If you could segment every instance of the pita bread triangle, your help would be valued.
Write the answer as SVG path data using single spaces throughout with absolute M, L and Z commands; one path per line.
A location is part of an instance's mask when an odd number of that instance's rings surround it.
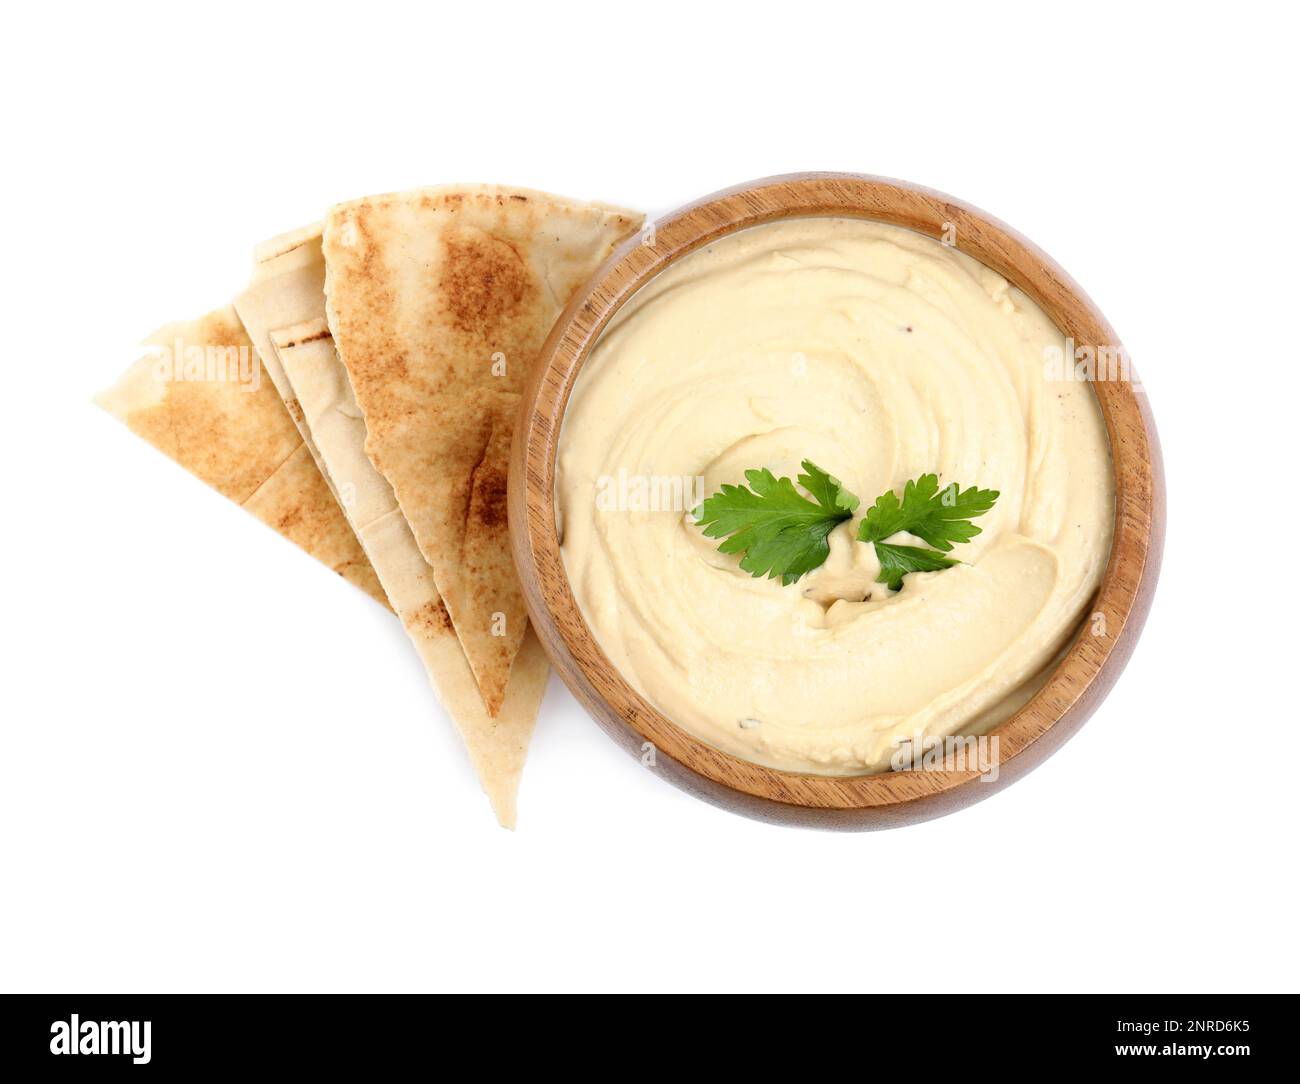
M 480 186 L 452 186 L 365 198 L 334 207 L 325 220 L 323 238 L 328 323 L 366 426 L 365 452 L 391 486 L 444 600 L 489 714 L 500 712 L 509 675 L 527 628 L 526 612 L 510 554 L 505 505 L 507 458 L 523 383 L 555 319 L 576 290 L 643 220 L 634 212 L 520 189 Z
M 284 382 L 276 384 L 298 404 L 298 419 L 313 444 L 353 529 L 425 667 L 433 687 L 460 734 L 501 825 L 514 828 L 518 787 L 549 670 L 541 645 L 530 631 L 512 670 L 502 706 L 496 718 L 489 717 L 428 565 L 419 549 L 387 481 L 375 469 L 364 452 L 365 427 L 326 323 L 319 229 L 290 250 L 271 241 L 261 246 L 251 285 L 237 301 L 252 339 L 266 343 Z M 274 327 L 282 321 L 297 321 L 289 326 Z
M 274 387 L 263 377 L 255 351 L 233 307 L 227 305 L 196 320 L 165 325 L 146 340 L 147 352 L 95 401 L 163 453 L 386 606 L 388 600 L 370 564 Z

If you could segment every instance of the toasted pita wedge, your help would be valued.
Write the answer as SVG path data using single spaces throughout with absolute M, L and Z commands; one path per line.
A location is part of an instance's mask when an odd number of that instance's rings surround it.
M 159 450 L 386 606 L 387 598 L 371 566 L 273 386 L 262 378 L 255 353 L 233 307 L 226 306 L 194 321 L 169 324 L 145 340 L 150 351 L 129 368 L 114 386 L 95 400 Z
M 515 662 L 497 718 L 488 715 L 464 653 L 436 587 L 432 570 L 420 551 L 387 481 L 376 471 L 364 452 L 365 426 L 323 316 L 324 295 L 318 297 L 319 318 L 269 335 L 328 472 L 334 479 L 353 528 L 425 666 L 434 689 L 460 734 L 501 825 L 515 827 L 517 789 L 550 668 L 536 636 L 530 630 Z
M 325 220 L 323 242 L 329 327 L 366 423 L 366 454 L 389 483 L 435 578 L 490 715 L 500 712 L 509 675 L 528 623 L 508 544 L 505 498 L 509 446 L 523 382 L 560 310 L 619 242 L 640 226 L 640 214 L 524 190 L 474 186 L 431 189 L 368 198 L 334 207 Z

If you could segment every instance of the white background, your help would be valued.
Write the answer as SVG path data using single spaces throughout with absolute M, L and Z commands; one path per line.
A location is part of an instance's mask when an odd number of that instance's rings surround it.
M 6 340 L 3 706 L 0 739 L 0 987 L 23 990 L 502 989 L 1248 990 L 1296 987 L 1296 344 L 1296 37 L 1280 5 L 1172 6 L 925 5 L 910 17 L 897 6 L 715 5 L 390 5 L 169 5 L 20 6 L 6 16 L 3 264 Z M 831 835 L 754 823 L 692 800 L 616 749 L 553 678 L 523 783 L 518 833 L 500 831 L 397 623 L 370 600 L 197 482 L 88 403 L 154 326 L 223 304 L 244 285 L 253 244 L 358 194 L 454 180 L 516 183 L 663 212 L 721 186 L 804 168 L 857 170 L 919 181 L 975 203 L 1036 240 L 1084 285 L 1126 340 L 1157 412 L 1169 479 L 1168 545 L 1156 606 L 1127 674 L 1082 733 L 1036 772 L 982 804 L 936 822 L 886 833 Z

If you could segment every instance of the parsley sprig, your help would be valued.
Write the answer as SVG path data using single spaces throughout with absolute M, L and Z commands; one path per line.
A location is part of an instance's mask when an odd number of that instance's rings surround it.
M 960 562 L 944 555 L 951 551 L 954 543 L 966 542 L 982 532 L 970 520 L 990 510 L 1000 495 L 998 491 L 971 487 L 962 492 L 956 482 L 940 491 L 936 474 L 930 473 L 906 482 L 901 502 L 892 490 L 882 494 L 867 512 L 859 526 L 858 540 L 873 544 L 882 568 L 877 580 L 895 591 L 901 589 L 903 576 L 911 572 L 943 570 Z M 885 539 L 903 530 L 923 540 L 930 548 L 885 543 Z
M 787 586 L 825 562 L 829 554 L 828 534 L 839 524 L 851 518 L 860 501 L 835 478 L 807 459 L 796 481 L 812 499 L 799 492 L 790 478 L 776 477 L 767 469 L 745 471 L 748 487 L 725 484 L 695 510 L 695 517 L 707 537 L 721 539 L 720 552 L 743 554 L 739 567 L 756 577 L 778 578 Z M 939 571 L 960 563 L 948 556 L 955 543 L 967 542 L 982 530 L 969 521 L 991 510 L 999 496 L 998 491 L 970 487 L 963 492 L 955 482 L 940 491 L 937 474 L 926 474 L 906 483 L 901 500 L 892 490 L 881 495 L 860 522 L 857 539 L 874 545 L 881 569 L 876 581 L 900 591 L 904 576 L 912 572 Z M 926 547 L 888 543 L 885 539 L 904 531 L 927 543 Z
M 749 487 L 723 484 L 719 492 L 706 499 L 694 514 L 708 538 L 725 538 L 718 548 L 724 553 L 744 553 L 739 566 L 755 577 L 779 578 L 786 586 L 823 563 L 829 554 L 828 534 L 836 525 L 851 518 L 859 503 L 858 498 L 809 460 L 803 460 L 798 482 L 814 499 L 810 500 L 798 492 L 788 477 L 777 478 L 767 469 L 745 471 Z

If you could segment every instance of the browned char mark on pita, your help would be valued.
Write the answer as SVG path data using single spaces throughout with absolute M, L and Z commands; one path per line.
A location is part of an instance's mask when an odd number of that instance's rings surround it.
M 468 335 L 483 335 L 483 329 L 498 326 L 520 308 L 536 290 L 519 254 L 507 241 L 476 230 L 462 229 L 447 236 L 441 275 L 435 289 L 441 298 L 455 330 Z M 484 347 L 493 346 L 500 350 L 505 345 L 485 342 Z
M 451 618 L 441 598 L 436 598 L 426 603 L 410 615 L 409 622 L 415 628 L 431 633 L 450 634 L 453 630 Z
M 331 338 L 331 334 L 327 328 L 308 335 L 285 342 L 279 342 L 279 348 L 283 350 L 293 349 L 309 343 L 326 340 Z M 292 401 L 297 405 L 297 399 Z
M 507 475 L 502 456 L 503 450 L 508 456 L 514 400 L 511 396 L 509 401 L 497 405 L 493 413 L 482 453 L 471 471 L 469 499 L 466 511 L 466 538 L 474 533 L 475 526 L 490 531 L 504 531 L 507 524 Z

